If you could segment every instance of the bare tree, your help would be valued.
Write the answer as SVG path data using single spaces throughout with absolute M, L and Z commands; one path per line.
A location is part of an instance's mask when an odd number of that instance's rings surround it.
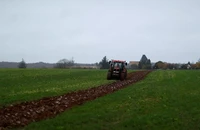
M 62 59 L 57 62 L 55 67 L 58 68 L 69 68 L 73 66 L 74 65 L 74 61 L 73 58 L 70 60 L 66 59 Z

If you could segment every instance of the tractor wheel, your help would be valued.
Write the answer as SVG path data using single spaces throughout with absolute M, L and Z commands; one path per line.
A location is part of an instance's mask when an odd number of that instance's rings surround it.
M 125 73 L 125 78 L 123 79 L 126 79 L 127 75 L 127 70 Z
M 110 80 L 111 78 L 111 72 L 108 72 L 107 75 L 107 80 Z
M 125 73 L 121 73 L 120 75 L 120 79 L 122 82 L 125 78 Z

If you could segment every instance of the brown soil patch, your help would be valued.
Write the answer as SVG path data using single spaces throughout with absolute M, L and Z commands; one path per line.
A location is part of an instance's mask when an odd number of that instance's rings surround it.
M 62 112 L 72 107 L 73 106 L 82 104 L 87 101 L 93 100 L 97 98 L 113 92 L 123 88 L 129 85 L 137 82 L 143 79 L 150 71 L 136 71 L 138 72 L 129 73 L 126 80 L 122 81 L 118 81 L 108 84 L 103 85 L 96 87 L 84 90 L 80 90 L 75 92 L 68 93 L 60 96 L 49 97 L 43 98 L 39 100 L 31 101 L 27 102 L 23 102 L 19 104 L 11 105 L 4 108 L 0 109 L 0 130 L 5 128 L 22 127 L 29 124 L 29 123 L 38 121 L 52 117 L 53 117 Z

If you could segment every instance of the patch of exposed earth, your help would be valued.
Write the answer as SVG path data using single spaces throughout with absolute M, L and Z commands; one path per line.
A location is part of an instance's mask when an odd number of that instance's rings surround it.
M 93 100 L 97 98 L 113 92 L 128 86 L 129 85 L 137 82 L 145 78 L 146 75 L 152 71 L 136 71 L 138 72 L 133 72 L 128 74 L 127 79 L 123 81 L 117 81 L 112 83 L 101 85 L 100 86 L 74 92 L 73 92 L 58 96 L 50 97 L 43 98 L 39 100 L 24 102 L 17 104 L 11 105 L 0 109 L 0 130 L 2 129 L 9 128 L 22 127 L 29 124 L 29 123 L 38 121 L 53 117 L 62 112 L 76 105 L 78 105 L 82 104 L 87 101 Z

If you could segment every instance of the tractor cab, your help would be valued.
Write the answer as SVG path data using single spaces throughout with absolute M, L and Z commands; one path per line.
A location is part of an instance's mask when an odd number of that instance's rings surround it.
M 126 65 L 127 65 L 126 61 L 116 60 L 111 60 L 110 62 L 109 60 L 110 67 L 108 71 L 107 78 L 108 79 L 114 79 L 112 78 L 123 80 L 126 78 L 127 72 Z

